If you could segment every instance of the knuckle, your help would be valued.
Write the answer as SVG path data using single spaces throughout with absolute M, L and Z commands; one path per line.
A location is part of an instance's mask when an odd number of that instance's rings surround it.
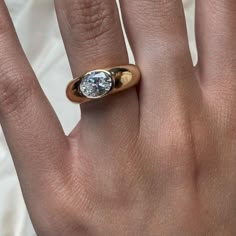
M 114 3 L 109 1 L 102 1 L 98 0 L 94 1 L 88 0 L 74 0 L 70 6 L 67 13 L 67 19 L 70 30 L 73 38 L 81 37 L 87 40 L 92 40 L 99 37 L 103 35 L 111 29 L 114 24 L 115 16 L 114 18 L 115 8 Z
M 169 63 L 176 64 L 176 62 L 180 62 L 182 65 L 187 62 L 188 62 L 190 58 L 190 54 L 188 46 L 187 47 L 188 43 L 186 40 L 186 38 L 180 37 L 174 41 L 173 38 L 170 38 L 165 41 L 167 42 L 164 42 L 162 41 L 159 48 L 162 59 L 166 59 Z
M 176 36 L 175 40 L 171 35 L 164 35 L 166 36 L 161 36 L 156 40 L 151 39 L 148 44 L 144 45 L 144 49 L 143 52 L 144 56 L 148 57 L 149 58 L 153 58 L 153 61 L 150 63 L 155 63 L 153 66 L 161 68 L 164 66 L 170 66 L 168 71 L 165 68 L 166 74 L 167 75 L 169 75 L 169 73 L 176 74 L 176 67 L 177 67 L 181 66 L 184 70 L 187 66 L 188 70 L 192 68 L 192 61 L 190 51 L 188 45 L 187 38 L 186 38 L 182 36 Z M 163 71 L 162 68 L 161 71 Z M 173 68 L 174 72 L 172 70 Z M 162 62 L 164 61 L 165 63 Z
M 5 73 L 1 72 L 0 95 L 0 110 L 1 116 L 5 117 L 17 111 L 24 109 L 25 105 L 26 102 L 32 93 L 32 86 L 29 82 L 33 80 L 32 79 L 19 73 L 18 75 L 14 70 L 9 70 L 9 71 Z

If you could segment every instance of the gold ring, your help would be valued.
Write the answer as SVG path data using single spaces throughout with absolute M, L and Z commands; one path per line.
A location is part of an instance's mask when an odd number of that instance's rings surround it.
M 69 100 L 76 103 L 82 103 L 97 99 L 126 90 L 138 84 L 140 79 L 141 75 L 140 71 L 137 66 L 133 65 L 127 65 L 123 66 L 118 66 L 116 67 L 91 71 L 71 81 L 67 87 L 66 93 Z

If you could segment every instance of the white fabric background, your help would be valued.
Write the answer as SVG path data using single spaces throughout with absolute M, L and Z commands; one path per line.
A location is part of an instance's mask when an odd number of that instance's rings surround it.
M 71 130 L 80 119 L 80 111 L 78 106 L 68 102 L 65 96 L 65 88 L 68 82 L 71 78 L 71 75 L 64 48 L 60 35 L 54 10 L 53 0 L 6 0 L 9 9 L 19 37 L 25 51 L 45 92 L 57 113 L 66 133 L 69 133 Z M 1 129 L 0 130 L 0 236 L 31 236 L 35 234 L 26 210 L 15 171 L 13 165 L 12 160 Z M 194 61 L 196 61 L 196 54 L 193 30 L 194 8 L 194 0 L 184 0 L 188 21 L 190 45 L 193 52 Z M 57 83 L 57 88 L 54 93 L 50 93 L 51 89 L 55 87 Z M 132 57 L 129 49 L 130 57 Z

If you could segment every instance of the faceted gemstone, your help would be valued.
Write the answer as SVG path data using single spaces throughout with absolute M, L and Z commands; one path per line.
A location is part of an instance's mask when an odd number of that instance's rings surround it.
M 80 83 L 80 91 L 85 97 L 90 98 L 98 98 L 103 96 L 107 94 L 112 88 L 113 85 L 111 76 L 105 72 L 101 71 L 93 71 L 84 76 Z

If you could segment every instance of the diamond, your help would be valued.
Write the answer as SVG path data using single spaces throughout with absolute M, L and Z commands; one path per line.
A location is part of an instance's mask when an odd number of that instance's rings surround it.
M 113 83 L 111 76 L 107 73 L 103 71 L 94 71 L 89 73 L 84 76 L 80 83 L 80 91 L 85 97 L 90 98 L 98 98 L 104 96 L 112 89 Z

